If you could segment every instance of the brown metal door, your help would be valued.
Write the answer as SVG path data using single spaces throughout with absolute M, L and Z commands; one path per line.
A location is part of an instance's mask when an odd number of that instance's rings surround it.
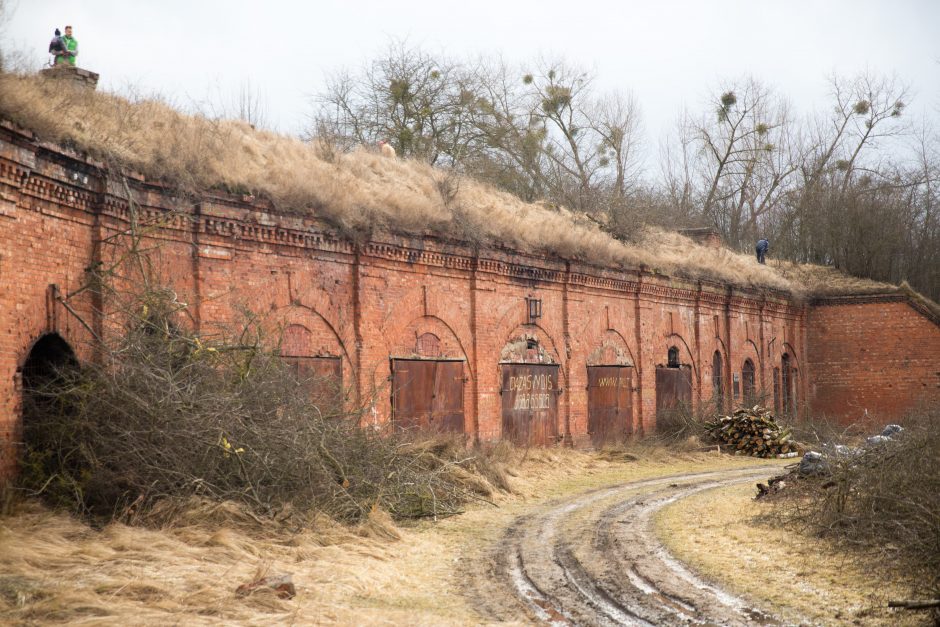
M 400 428 L 417 428 L 434 431 L 450 431 L 462 433 L 464 429 L 463 395 L 464 389 L 464 363 L 460 361 L 393 359 L 392 364 L 392 421 Z
M 437 361 L 434 382 L 434 393 L 432 401 L 431 427 L 445 431 L 464 433 L 464 363 L 460 361 Z
M 501 364 L 502 376 L 502 418 L 503 436 L 519 446 L 543 446 L 554 444 L 558 438 L 558 394 L 559 386 L 558 365 L 514 364 Z
M 587 368 L 588 376 L 588 431 L 595 446 L 601 446 L 606 443 L 623 441 L 632 431 L 632 366 L 592 366 Z
M 308 388 L 314 401 L 323 404 L 340 403 L 342 399 L 342 370 L 341 357 L 284 357 L 285 361 L 292 367 L 302 384 Z M 342 409 L 340 407 L 336 407 L 337 412 Z
M 657 416 L 666 413 L 687 410 L 691 407 L 692 389 L 691 369 L 686 366 L 678 368 L 656 367 L 656 400 Z

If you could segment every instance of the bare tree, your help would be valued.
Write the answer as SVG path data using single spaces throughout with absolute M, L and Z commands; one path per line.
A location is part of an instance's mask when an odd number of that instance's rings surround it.
M 433 165 L 454 165 L 461 160 L 478 133 L 471 120 L 477 103 L 476 74 L 464 66 L 410 47 L 404 41 L 390 44 L 387 54 L 375 60 L 359 73 L 341 72 L 329 78 L 326 91 L 318 96 L 319 106 L 316 117 L 319 127 L 326 128 L 349 147 L 358 144 L 373 145 L 382 139 L 390 140 L 399 155 L 418 158 Z
M 239 86 L 233 97 L 231 105 L 233 117 L 246 122 L 256 129 L 265 128 L 267 124 L 267 104 L 260 89 L 253 88 L 250 79 L 246 79 Z
M 797 169 L 791 136 L 792 124 L 787 103 L 768 88 L 754 79 L 746 79 L 726 86 L 709 101 L 709 110 L 698 119 L 686 117 L 681 121 L 678 138 L 669 149 L 671 162 L 667 167 L 667 182 L 674 195 L 699 207 L 699 211 L 721 232 L 726 241 L 740 247 L 751 244 L 761 232 L 760 221 L 774 211 L 785 197 L 792 178 Z

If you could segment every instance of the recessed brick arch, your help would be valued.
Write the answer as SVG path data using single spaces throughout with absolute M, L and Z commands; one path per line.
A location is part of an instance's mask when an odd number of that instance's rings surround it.
M 292 305 L 276 311 L 270 320 L 269 325 L 277 335 L 278 340 L 290 342 L 289 346 L 281 346 L 285 355 L 310 357 L 323 356 L 341 357 L 352 369 L 354 365 L 346 348 L 346 344 L 333 325 L 317 311 L 301 305 Z M 295 332 L 302 328 L 306 333 Z
M 342 391 L 346 399 L 350 399 L 358 403 L 362 395 L 357 385 L 358 365 L 351 357 L 345 343 L 331 323 L 317 311 L 305 306 L 295 304 L 275 310 L 267 323 L 274 333 L 282 355 L 304 377 L 312 377 L 316 380 L 327 381 L 326 377 L 338 377 L 337 385 L 331 388 L 331 394 Z M 326 365 L 331 361 L 323 358 L 339 358 L 339 364 Z M 323 391 L 318 389 L 317 395 Z
M 467 409 L 473 407 L 473 387 L 470 383 L 474 376 L 472 364 L 461 340 L 453 328 L 442 319 L 432 315 L 421 315 L 404 324 L 393 325 L 394 336 L 391 331 L 382 335 L 387 357 L 388 379 L 391 383 L 391 392 L 387 408 L 394 428 L 455 432 L 473 434 L 475 426 Z
M 397 325 L 382 334 L 389 357 L 412 358 L 438 358 L 463 359 L 469 361 L 467 351 L 462 340 L 451 326 L 444 320 L 434 315 L 423 315 L 410 320 L 405 324 Z M 421 354 L 419 348 L 419 338 L 426 335 L 430 335 L 437 339 L 438 349 L 438 355 Z
M 553 444 L 571 436 L 567 413 L 563 412 L 559 398 L 561 394 L 567 392 L 568 376 L 551 336 L 536 324 L 527 324 L 516 328 L 500 349 L 499 362 L 495 364 L 501 401 L 501 437 L 510 439 L 519 446 L 537 445 L 542 446 Z
M 666 336 L 665 340 L 657 344 L 662 349 L 653 355 L 653 361 L 656 365 L 661 366 L 667 365 L 667 356 L 670 348 L 675 347 L 679 349 L 679 357 L 681 365 L 688 365 L 692 368 L 693 376 L 693 380 L 697 379 L 699 373 L 699 369 L 695 360 L 693 351 L 684 337 L 676 333 L 672 333 Z
M 607 365 L 619 365 L 636 366 L 636 360 L 634 353 L 626 339 L 619 331 L 612 329 L 607 329 L 595 344 L 585 360 L 586 366 Z
M 470 340 L 472 334 L 466 317 L 455 313 L 448 300 L 448 296 L 432 286 L 421 285 L 408 290 L 395 304 L 382 319 L 379 332 L 386 344 L 390 354 L 394 351 L 404 350 L 409 337 L 424 319 L 440 321 L 446 329 L 445 335 L 449 335 L 456 340 L 465 359 L 469 353 Z M 447 343 L 444 337 L 439 335 L 443 343 Z M 409 342 L 414 343 L 414 335 Z
M 31 413 L 41 409 L 48 400 L 43 401 L 41 396 L 29 397 L 34 390 L 55 386 L 60 369 L 78 367 L 79 363 L 77 355 L 71 344 L 56 332 L 48 332 L 38 336 L 30 343 L 21 360 L 17 372 L 17 391 L 16 400 L 17 419 L 12 431 L 13 437 L 6 442 L 0 442 L 0 446 L 8 450 L 0 452 L 0 463 L 12 468 L 18 456 L 17 446 L 28 439 Z

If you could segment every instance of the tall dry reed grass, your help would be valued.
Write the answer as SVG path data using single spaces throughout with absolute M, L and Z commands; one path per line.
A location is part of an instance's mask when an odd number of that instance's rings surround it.
M 385 230 L 447 237 L 483 245 L 505 246 L 528 253 L 558 256 L 610 266 L 636 267 L 642 264 L 664 274 L 714 279 L 737 285 L 800 292 L 799 284 L 784 277 L 772 266 L 759 266 L 751 256 L 701 246 L 682 236 L 651 230 L 635 245 L 616 240 L 588 219 L 570 211 L 525 202 L 484 183 L 411 160 L 385 158 L 365 148 L 344 154 L 317 140 L 309 142 L 252 128 L 248 123 L 185 114 L 157 98 L 126 98 L 102 92 L 66 89 L 47 78 L 0 74 L 0 117 L 36 132 L 44 140 L 73 147 L 116 168 L 130 169 L 195 194 L 212 188 L 267 197 L 281 210 L 318 215 L 348 234 L 367 234 Z

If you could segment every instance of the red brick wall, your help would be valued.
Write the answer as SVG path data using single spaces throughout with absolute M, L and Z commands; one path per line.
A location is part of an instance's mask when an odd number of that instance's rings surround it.
M 558 431 L 572 444 L 587 442 L 587 366 L 612 362 L 634 367 L 633 431 L 640 434 L 655 429 L 655 367 L 664 363 L 672 346 L 693 375 L 693 402 L 698 408 L 712 399 L 712 362 L 716 350 L 722 357 L 726 410 L 733 404 L 732 383 L 747 358 L 755 362 L 757 391 L 771 393 L 773 372 L 787 353 L 796 372 L 794 389 L 801 404 L 812 386 L 817 407 L 831 407 L 830 391 L 839 389 L 831 379 L 813 379 L 817 370 L 844 350 L 819 331 L 821 320 L 839 321 L 842 307 L 805 308 L 782 295 L 743 290 L 715 283 L 677 279 L 640 269 L 619 270 L 501 250 L 474 251 L 459 244 L 438 239 L 383 235 L 357 246 L 336 236 L 315 218 L 278 214 L 262 202 L 251 204 L 215 195 L 195 206 L 180 206 L 157 186 L 130 181 L 146 220 L 159 217 L 165 224 L 151 233 L 155 261 L 172 283 L 180 301 L 189 303 L 189 324 L 209 336 L 237 323 L 243 307 L 259 314 L 274 334 L 292 324 L 304 328 L 303 341 L 292 350 L 341 357 L 344 382 L 368 408 L 365 422 L 383 423 L 390 415 L 390 358 L 415 356 L 417 337 L 429 332 L 438 338 L 441 356 L 466 360 L 465 426 L 472 438 L 495 439 L 501 435 L 500 361 L 511 358 L 513 343 L 537 340 L 542 359 L 560 365 Z M 29 136 L 0 126 L 0 445 L 14 442 L 19 421 L 18 374 L 33 342 L 45 333 L 59 332 L 84 359 L 92 357 L 82 321 L 98 334 L 108 330 L 87 293 L 65 299 L 74 314 L 50 296 L 53 283 L 64 296 L 81 286 L 85 267 L 112 259 L 120 251 L 99 242 L 127 226 L 128 207 L 121 187 L 92 163 L 59 150 L 37 145 Z M 935 328 L 913 313 L 907 344 L 883 344 L 884 360 L 900 364 L 906 355 L 918 352 L 916 336 L 934 342 L 918 368 L 936 359 Z M 843 328 L 846 339 L 861 325 L 874 341 L 883 334 L 886 319 L 875 317 L 854 320 Z M 541 299 L 542 317 L 528 318 L 527 299 Z M 906 396 L 934 385 L 936 379 L 896 390 Z M 805 333 L 807 316 L 813 316 L 813 333 Z M 856 377 L 846 389 L 859 388 L 864 382 Z
M 919 310 L 903 296 L 890 296 L 822 301 L 812 308 L 808 317 L 807 340 L 810 348 L 807 354 L 811 372 L 810 399 L 815 414 L 837 417 L 845 422 L 867 419 L 874 423 L 894 420 L 921 402 L 940 402 L 940 327 L 928 312 Z

